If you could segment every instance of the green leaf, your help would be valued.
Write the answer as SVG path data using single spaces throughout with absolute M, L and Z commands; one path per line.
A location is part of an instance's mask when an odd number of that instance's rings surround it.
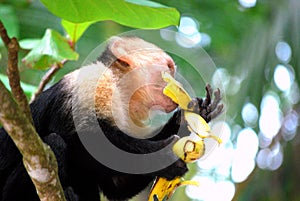
M 53 13 L 58 16 L 64 19 L 74 23 L 79 23 L 95 21 L 112 20 L 120 24 L 131 27 L 138 28 L 160 28 L 172 25 L 178 25 L 180 16 L 179 12 L 174 8 L 167 7 L 163 5 L 154 2 L 143 0 L 113 0 L 115 1 L 107 0 L 67 0 L 63 1 L 59 0 L 41 0 L 46 7 Z
M 16 14 L 15 10 L 12 6 L 0 4 L 0 19 L 5 27 L 7 31 L 9 37 L 18 37 L 19 35 L 19 23 L 18 18 Z M 0 46 L 2 46 L 4 45 L 2 40 L 0 38 Z
M 41 39 L 23 39 L 19 41 L 19 43 L 21 47 L 21 48 L 26 49 L 32 49 L 38 45 L 40 43 Z
M 75 23 L 70 22 L 66 20 L 62 20 L 61 23 L 63 27 L 69 36 L 72 42 L 75 43 L 76 43 L 79 38 L 81 37 L 84 32 L 93 22 Z
M 70 60 L 77 60 L 78 58 L 78 54 L 70 48 L 70 47 L 67 40 L 57 32 L 53 30 L 49 29 L 47 29 L 45 34 L 37 46 L 36 46 L 29 52 L 25 58 L 23 58 L 23 62 L 28 66 L 37 69 L 45 69 L 50 67 L 54 64 L 59 63 L 65 59 Z

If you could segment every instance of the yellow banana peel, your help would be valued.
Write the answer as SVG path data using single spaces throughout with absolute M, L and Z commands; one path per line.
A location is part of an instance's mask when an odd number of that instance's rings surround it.
M 188 128 L 192 133 L 196 133 L 199 137 L 203 139 L 206 138 L 212 138 L 218 142 L 218 144 L 222 144 L 222 140 L 218 137 L 214 135 L 211 134 L 211 130 L 210 127 L 204 119 L 198 114 L 188 111 L 184 111 L 184 117 L 188 124 Z
M 162 76 L 163 80 L 167 82 L 167 86 L 164 88 L 163 93 L 170 98 L 176 103 L 180 106 L 179 107 L 183 109 L 183 110 L 187 110 L 188 109 L 187 107 L 189 103 L 192 99 L 182 86 L 182 84 L 176 81 L 170 74 L 166 72 L 162 72 Z
M 156 180 L 153 185 L 149 196 L 148 201 L 162 201 L 165 197 L 168 199 L 172 196 L 176 189 L 177 188 L 184 185 L 192 185 L 199 186 L 199 183 L 195 181 L 186 181 L 181 178 L 178 177 L 173 180 L 169 181 L 167 179 L 159 177 L 157 177 Z
M 210 132 L 210 128 L 206 121 L 198 114 L 192 112 L 186 111 L 184 111 L 184 117 L 188 124 L 189 128 L 190 131 L 196 133 L 200 136 L 206 136 L 206 134 Z

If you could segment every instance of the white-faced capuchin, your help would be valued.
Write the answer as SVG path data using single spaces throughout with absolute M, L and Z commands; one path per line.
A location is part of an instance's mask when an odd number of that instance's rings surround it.
M 30 106 L 36 130 L 45 143 L 51 147 L 57 158 L 60 178 L 67 200 L 72 201 L 100 201 L 100 192 L 110 200 L 114 201 L 121 200 L 128 200 L 143 190 L 158 176 L 171 180 L 179 176 L 183 176 L 188 170 L 185 162 L 175 156 L 172 150 L 165 151 L 164 160 L 174 160 L 172 164 L 157 171 L 142 174 L 126 173 L 111 169 L 94 158 L 84 147 L 79 137 L 78 130 L 84 130 L 94 115 L 106 138 L 115 146 L 127 152 L 137 154 L 145 154 L 157 151 L 178 140 L 178 129 L 185 123 L 182 117 L 180 108 L 168 97 L 163 94 L 163 89 L 166 85 L 161 76 L 162 72 L 169 72 L 173 77 L 176 69 L 174 62 L 171 57 L 158 47 L 139 38 L 126 36 L 127 37 L 112 37 L 109 41 L 106 49 L 96 61 L 64 76 L 61 80 L 38 96 Z M 0 201 L 34 201 L 39 200 L 35 188 L 22 163 L 22 157 L 15 145 L 4 129 L 0 128 Z M 192 108 L 208 122 L 222 111 L 222 107 L 219 89 L 214 94 L 216 99 L 212 100 L 213 91 L 209 85 L 206 86 L 206 99 L 196 98 L 191 103 Z M 152 108 L 168 113 L 175 111 L 173 115 L 158 132 L 150 126 L 145 126 L 151 116 L 149 112 Z M 78 125 L 74 124 L 74 110 L 80 119 Z M 101 146 L 97 147 L 101 152 Z

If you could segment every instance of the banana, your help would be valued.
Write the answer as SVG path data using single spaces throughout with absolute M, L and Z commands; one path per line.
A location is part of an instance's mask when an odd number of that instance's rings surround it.
M 170 198 L 176 189 L 177 188 L 184 185 L 192 185 L 199 186 L 199 183 L 195 181 L 185 181 L 182 179 L 178 177 L 173 180 L 169 181 L 167 179 L 163 178 L 159 177 L 161 178 L 156 178 L 156 181 L 155 181 L 149 196 L 148 201 L 162 201 L 165 197 L 168 199 Z
M 206 138 L 212 138 L 218 142 L 218 144 L 222 144 L 222 140 L 218 137 L 214 135 L 211 134 L 211 130 L 209 126 L 205 120 L 199 115 L 195 113 L 188 111 L 184 111 L 184 117 L 188 124 L 188 128 L 191 133 L 196 133 L 199 137 L 203 139 Z
M 192 99 L 182 86 L 182 84 L 176 81 L 170 74 L 166 72 L 162 72 L 162 76 L 163 80 L 167 82 L 167 86 L 164 88 L 163 93 L 170 98 L 176 103 L 180 106 L 179 107 L 183 109 L 184 110 L 188 110 L 187 106 Z
M 205 149 L 204 138 L 212 138 L 220 144 L 223 141 L 218 137 L 211 134 L 211 130 L 209 126 L 205 120 L 198 114 L 194 113 L 188 109 L 188 105 L 192 99 L 183 87 L 181 83 L 177 82 L 169 73 L 163 71 L 162 76 L 163 80 L 167 82 L 167 86 L 164 88 L 163 93 L 170 98 L 180 106 L 184 111 L 184 117 L 188 124 L 188 128 L 191 133 L 189 136 L 183 137 L 176 142 L 173 146 L 173 152 L 186 163 L 194 162 L 204 155 Z M 173 180 L 169 181 L 164 178 L 158 177 L 154 183 L 151 189 L 148 201 L 162 201 L 165 197 L 170 198 L 176 189 L 178 187 L 184 185 L 194 185 L 199 186 L 199 183 L 195 181 L 185 181 L 181 178 L 176 178 Z
M 210 132 L 210 128 L 206 121 L 199 115 L 195 113 L 187 111 L 184 111 L 184 117 L 188 124 L 188 129 L 192 132 L 197 133 L 201 138 L 202 136 L 204 137 Z
M 204 153 L 205 147 L 204 149 L 204 144 L 203 139 L 202 139 L 194 133 L 191 134 L 191 135 L 184 137 L 180 138 L 174 145 L 173 148 L 173 152 L 180 158 L 187 163 L 190 163 L 195 161 L 199 159 Z

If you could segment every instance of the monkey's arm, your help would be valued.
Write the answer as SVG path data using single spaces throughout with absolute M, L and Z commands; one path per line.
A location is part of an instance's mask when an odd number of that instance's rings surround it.
M 186 173 L 187 169 L 186 164 L 180 159 L 176 156 L 172 150 L 172 145 L 179 139 L 177 135 L 172 135 L 165 139 L 154 141 L 147 139 L 140 139 L 129 136 L 121 131 L 115 127 L 111 127 L 108 122 L 103 121 L 99 121 L 101 127 L 106 136 L 114 145 L 127 152 L 139 154 L 146 154 L 155 152 L 160 150 L 164 148 L 168 145 L 171 145 L 169 149 L 165 150 L 156 156 L 161 158 L 162 160 L 167 161 L 176 161 L 164 169 L 148 174 L 151 176 L 158 176 L 166 178 L 171 180 L 178 176 L 182 176 Z
M 2 200 L 3 189 L 6 184 L 7 180 L 7 179 L 12 172 L 14 167 L 18 165 L 21 160 L 21 155 L 12 140 L 3 128 L 0 128 L 0 200 Z

